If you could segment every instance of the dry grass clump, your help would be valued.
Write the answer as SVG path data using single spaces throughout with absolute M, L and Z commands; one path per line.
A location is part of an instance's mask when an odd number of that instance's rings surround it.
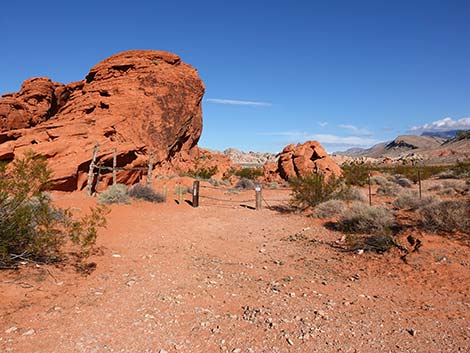
M 344 211 L 341 215 L 337 225 L 339 230 L 348 233 L 380 233 L 389 230 L 395 223 L 395 217 L 392 211 L 382 206 L 369 206 L 362 203 L 353 203 L 350 208 Z
M 340 200 L 332 199 L 334 200 L 329 200 L 319 204 L 316 206 L 312 215 L 314 217 L 324 219 L 335 217 L 345 212 L 348 207 L 344 201 Z
M 161 193 L 156 192 L 149 186 L 141 184 L 135 184 L 130 188 L 128 193 L 130 197 L 137 199 L 151 202 L 156 203 L 160 203 L 165 201 L 165 199 L 164 195 L 160 194 Z
M 427 188 L 428 191 L 432 191 L 436 192 L 441 190 L 442 189 L 442 185 L 440 184 L 435 184 L 437 185 L 433 185 Z
M 440 201 L 439 197 L 432 195 L 426 195 L 420 199 L 418 192 L 410 190 L 404 190 L 399 193 L 398 197 L 394 201 L 392 205 L 399 209 L 403 209 L 416 210 L 428 204 Z
M 123 184 L 115 184 L 110 187 L 99 195 L 98 200 L 99 204 L 110 204 L 117 203 L 130 204 L 130 198 L 128 192 L 127 186 Z
M 448 201 L 437 202 L 429 204 L 421 208 L 420 213 L 422 217 L 422 223 L 425 229 L 433 231 L 441 231 L 446 232 L 459 231 L 470 234 L 470 201 L 458 200 L 446 200 Z
M 388 182 L 388 183 L 378 186 L 380 187 L 376 190 L 378 195 L 387 196 L 397 196 L 403 188 L 401 186 L 397 184 L 392 182 Z
M 248 178 L 242 177 L 238 182 L 236 185 L 236 188 L 241 189 L 253 189 L 255 188 L 255 184 L 254 181 Z
M 348 186 L 344 186 L 333 193 L 331 196 L 332 199 L 342 200 L 347 201 L 351 201 L 368 202 L 368 198 L 365 193 L 364 193 L 359 189 L 354 187 Z
M 379 185 L 379 186 L 387 184 L 389 182 L 386 177 L 377 175 L 378 176 L 372 176 L 370 179 L 371 184 L 374 185 Z
M 446 180 L 442 182 L 443 187 L 446 188 L 451 188 L 455 190 L 456 192 L 460 194 L 464 192 L 467 188 L 466 182 L 463 180 Z
M 411 188 L 412 186 L 412 182 L 408 179 L 403 177 L 396 179 L 396 183 L 402 187 L 407 188 Z

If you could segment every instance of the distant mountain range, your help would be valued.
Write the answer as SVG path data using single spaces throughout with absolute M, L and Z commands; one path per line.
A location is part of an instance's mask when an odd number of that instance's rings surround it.
M 424 133 L 421 135 L 403 135 L 399 136 L 392 141 L 383 142 L 366 149 L 358 148 L 352 148 L 342 152 L 336 152 L 335 155 L 353 157 L 384 158 L 397 159 L 413 157 L 435 163 L 444 162 L 453 162 L 459 159 L 470 160 L 470 131 L 457 131 L 449 131 L 434 133 Z

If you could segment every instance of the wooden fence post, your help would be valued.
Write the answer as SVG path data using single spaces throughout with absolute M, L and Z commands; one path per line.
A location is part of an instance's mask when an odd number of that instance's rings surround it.
M 88 175 L 87 186 L 86 188 L 88 197 L 89 196 L 91 196 L 92 192 L 93 175 L 98 151 L 99 149 L 99 144 L 98 144 L 94 146 L 94 147 L 92 159 L 90 163 Z
M 112 171 L 113 185 L 116 185 L 117 181 L 117 175 L 116 171 L 117 161 L 117 150 L 118 149 L 114 148 L 113 155 L 113 169 Z
M 197 180 L 195 180 L 193 184 L 192 196 L 192 206 L 195 208 L 199 206 L 199 190 L 200 182 Z
M 153 152 L 150 152 L 149 155 L 148 169 L 147 178 L 147 185 L 150 186 L 151 186 L 152 182 L 152 178 L 153 164 Z
M 262 189 L 261 185 L 257 185 L 255 186 L 256 198 L 256 210 L 261 210 L 262 206 Z
M 369 170 L 368 175 L 368 186 L 369 206 L 372 206 L 372 202 L 371 185 L 371 173 Z

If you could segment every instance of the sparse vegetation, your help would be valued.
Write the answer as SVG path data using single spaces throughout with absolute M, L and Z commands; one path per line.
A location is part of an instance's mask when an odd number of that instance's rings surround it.
M 98 229 L 105 226 L 106 222 L 105 215 L 106 209 L 102 207 L 92 208 L 90 213 L 78 220 L 74 218 L 71 211 L 53 206 L 50 195 L 45 191 L 49 188 L 50 171 L 47 167 L 46 161 L 32 152 L 27 152 L 24 157 L 14 160 L 9 171 L 0 170 L 0 268 L 14 266 L 17 261 L 34 261 L 48 263 L 56 262 L 66 258 L 65 246 L 76 254 L 79 261 L 88 256 L 95 242 Z
M 350 208 L 344 211 L 341 215 L 337 225 L 338 229 L 346 233 L 368 233 L 366 234 L 386 232 L 395 224 L 395 218 L 393 212 L 386 208 L 381 206 L 369 206 L 362 203 L 353 203 Z
M 384 253 L 394 247 L 398 245 L 393 236 L 388 234 L 378 234 L 370 236 L 364 237 L 365 236 L 349 235 L 346 239 L 346 244 L 350 251 L 356 251 L 360 250 L 368 252 L 375 252 L 380 254 Z
M 386 182 L 388 183 L 379 186 L 377 190 L 377 194 L 379 195 L 386 196 L 397 196 L 398 194 L 402 189 L 402 187 L 395 183 L 391 182 Z
M 186 175 L 187 175 L 195 178 L 207 180 L 205 179 L 211 179 L 218 171 L 218 167 L 216 166 L 211 166 L 213 167 L 203 168 L 198 168 L 194 170 L 190 170 Z
M 368 178 L 370 166 L 362 163 L 350 162 L 348 163 L 343 163 L 341 167 L 343 171 L 343 178 L 344 182 L 348 185 L 352 185 L 363 186 L 368 183 Z
M 396 182 L 398 185 L 404 188 L 410 188 L 412 187 L 412 183 L 409 179 L 402 177 L 401 177 L 397 179 Z
M 352 201 L 367 202 L 368 198 L 360 189 L 346 185 L 343 185 L 337 189 L 331 196 L 332 199 L 335 199 L 347 201 Z
M 381 186 L 387 184 L 389 182 L 386 177 L 378 175 L 376 176 L 372 176 L 370 182 L 371 180 L 371 185 L 377 185 Z
M 147 201 L 155 203 L 160 203 L 165 201 L 165 196 L 153 190 L 150 186 L 144 185 L 139 183 L 132 186 L 129 190 L 129 196 L 136 199 Z
M 115 204 L 113 203 L 130 204 L 130 199 L 128 191 L 127 186 L 123 184 L 116 184 L 111 186 L 103 192 L 99 194 L 98 201 L 101 204 Z
M 253 180 L 257 178 L 258 177 L 263 175 L 263 170 L 260 168 L 243 168 L 236 170 L 232 173 L 235 175 L 241 178 L 245 178 Z
M 341 214 L 346 211 L 347 207 L 346 203 L 341 200 L 332 199 L 321 203 L 316 206 L 313 212 L 312 216 L 318 218 L 322 219 L 335 217 Z
M 394 200 L 393 204 L 396 208 L 401 209 L 416 210 L 428 204 L 436 202 L 441 200 L 437 196 L 433 195 L 426 195 L 420 199 L 418 192 L 410 190 L 402 190 L 399 194 L 396 200 Z
M 333 176 L 331 176 L 327 181 L 322 174 L 311 174 L 304 177 L 292 179 L 290 182 L 292 189 L 292 204 L 297 207 L 304 208 L 313 207 L 331 198 L 332 194 L 340 188 L 341 184 L 340 180 Z
M 253 189 L 255 188 L 255 184 L 253 181 L 253 180 L 246 178 L 241 178 L 238 182 L 237 181 L 236 188 L 241 189 Z
M 422 218 L 422 223 L 425 229 L 432 231 L 438 231 L 447 232 L 458 231 L 470 234 L 470 201 L 462 200 L 446 200 L 448 201 L 437 202 L 424 206 L 420 211 Z

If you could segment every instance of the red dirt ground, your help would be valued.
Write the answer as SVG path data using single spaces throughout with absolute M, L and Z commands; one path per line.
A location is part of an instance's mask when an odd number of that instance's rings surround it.
M 333 247 L 343 234 L 326 229 L 319 220 L 267 209 L 257 211 L 231 203 L 202 198 L 200 207 L 195 209 L 186 203 L 178 205 L 172 201 L 157 205 L 144 202 L 112 206 L 107 229 L 101 231 L 98 242 L 103 254 L 91 258 L 98 266 L 88 277 L 78 274 L 70 267 L 24 265 L 19 271 L 0 272 L 0 352 L 6 352 L 355 352 L 470 352 L 470 249 L 457 241 L 434 235 L 421 234 L 423 245 L 419 251 L 408 256 L 408 265 L 401 260 L 398 250 L 383 255 L 347 253 Z M 80 193 L 53 193 L 58 205 L 80 207 L 83 211 L 96 201 Z M 203 188 L 201 194 L 218 198 L 251 199 L 253 192 L 243 192 L 238 195 Z M 286 191 L 265 191 L 266 200 L 288 198 Z

